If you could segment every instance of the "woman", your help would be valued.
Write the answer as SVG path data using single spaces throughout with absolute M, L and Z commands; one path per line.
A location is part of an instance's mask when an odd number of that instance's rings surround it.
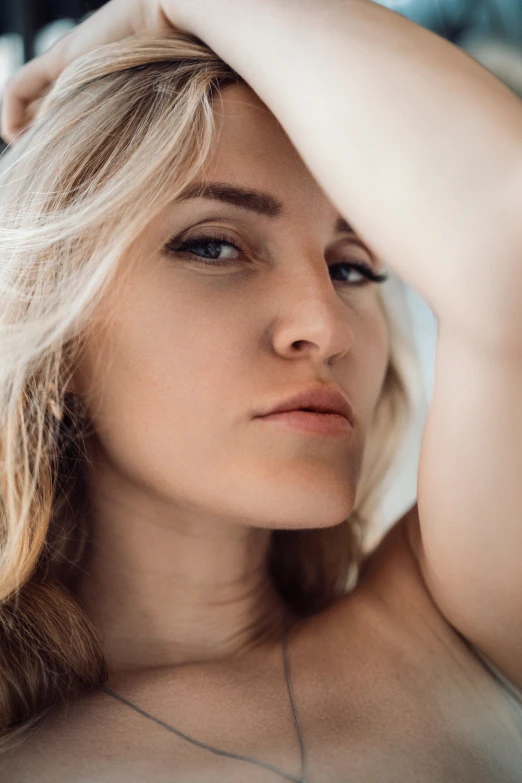
M 2 775 L 8 781 L 353 781 L 522 781 L 522 693 L 520 468 L 521 244 L 519 212 L 522 108 L 512 93 L 460 50 L 371 1 L 247 0 L 136 2 L 112 0 L 48 52 L 23 68 L 7 86 L 2 131 L 11 142 L 32 118 L 34 122 L 5 158 L 2 174 L 2 409 Z M 395 524 L 375 551 L 364 555 L 365 527 L 408 408 L 401 347 L 379 295 L 384 260 L 428 299 L 440 321 L 435 389 L 422 446 L 417 504 Z M 295 413 L 273 414 L 281 404 Z

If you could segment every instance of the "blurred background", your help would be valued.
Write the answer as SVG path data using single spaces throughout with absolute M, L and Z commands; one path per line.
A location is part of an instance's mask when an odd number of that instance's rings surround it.
M 522 0 L 374 0 L 440 35 L 466 51 L 496 75 L 522 99 Z M 437 322 L 430 308 L 418 292 L 391 273 L 389 282 L 383 287 L 386 301 L 417 357 L 419 374 L 411 379 L 415 408 L 408 436 L 389 475 L 378 517 L 370 538 L 376 543 L 386 531 L 415 501 L 417 494 L 417 473 L 422 433 L 433 390 L 437 333 Z M 0 96 L 6 79 L 21 64 L 44 51 L 86 16 L 105 3 L 94 0 L 2 0 L 0 7 Z

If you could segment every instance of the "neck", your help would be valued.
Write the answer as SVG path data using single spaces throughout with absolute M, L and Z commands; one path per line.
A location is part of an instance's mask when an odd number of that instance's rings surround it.
M 73 588 L 102 637 L 104 655 L 112 671 L 124 671 L 194 662 L 211 661 L 243 655 L 254 648 L 280 641 L 283 628 L 284 604 L 271 582 L 267 569 L 271 530 L 247 526 L 178 507 L 152 496 L 108 468 L 90 479 L 92 541 L 86 554 L 81 575 Z

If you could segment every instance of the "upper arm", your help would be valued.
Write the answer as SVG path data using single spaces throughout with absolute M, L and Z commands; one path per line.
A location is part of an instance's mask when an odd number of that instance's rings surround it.
M 453 627 L 487 656 L 517 687 L 522 689 L 522 359 L 511 352 L 471 345 L 440 328 L 437 347 L 434 392 L 422 440 L 418 478 L 418 507 L 419 529 L 415 547 L 420 571 L 432 598 L 442 614 Z

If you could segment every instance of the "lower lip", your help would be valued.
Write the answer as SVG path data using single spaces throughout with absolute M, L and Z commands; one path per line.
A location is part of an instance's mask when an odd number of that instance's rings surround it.
M 264 420 L 295 428 L 303 432 L 320 435 L 327 435 L 336 436 L 345 435 L 350 432 L 352 428 L 350 423 L 344 416 L 337 414 L 308 412 L 295 410 L 271 414 L 260 418 Z

